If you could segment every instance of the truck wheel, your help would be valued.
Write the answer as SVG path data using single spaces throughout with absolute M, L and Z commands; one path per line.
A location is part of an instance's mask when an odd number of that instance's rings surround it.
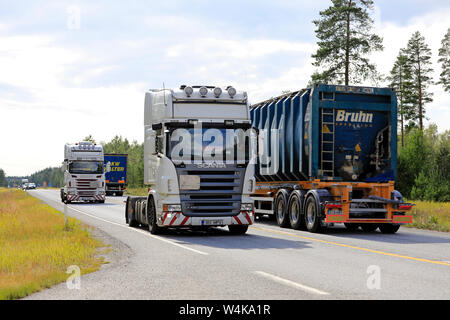
M 291 227 L 296 230 L 304 230 L 306 229 L 305 222 L 303 215 L 302 204 L 303 195 L 300 191 L 296 190 L 291 193 L 291 194 L 289 198 L 288 205 L 289 220 L 290 222 Z
M 379 227 L 380 231 L 385 234 L 393 234 L 397 232 L 399 230 L 400 226 L 401 225 L 393 224 L 380 224 Z
M 137 227 L 138 225 L 138 223 L 136 219 L 135 218 L 135 209 L 136 199 L 128 198 L 126 204 L 126 223 L 131 227 Z
M 307 198 L 305 202 L 304 215 L 305 223 L 306 227 L 309 232 L 316 233 L 320 231 L 321 227 L 319 204 L 316 199 L 314 195 L 311 193 L 307 196 Z
M 229 225 L 228 228 L 230 233 L 237 235 L 241 235 L 246 233 L 248 229 L 248 227 L 246 224 L 245 226 L 241 225 Z
M 288 203 L 288 193 L 285 189 L 281 189 L 278 193 L 276 197 L 274 211 L 278 225 L 283 228 L 289 227 L 290 223 L 289 220 L 288 209 L 287 211 Z
M 150 233 L 156 235 L 156 234 L 160 234 L 162 230 L 161 229 L 157 224 L 156 217 L 156 211 L 153 199 L 149 198 L 147 213 L 148 228 L 150 232 Z
M 347 229 L 351 231 L 355 231 L 359 229 L 358 228 L 361 226 L 359 224 L 355 223 L 344 223 L 344 224 L 346 228 Z
M 123 197 L 123 192 L 117 192 L 116 195 L 121 197 L 122 195 Z
M 364 223 L 360 225 L 362 226 L 361 227 L 363 231 L 368 232 L 373 232 L 378 228 L 378 224 L 368 223 Z

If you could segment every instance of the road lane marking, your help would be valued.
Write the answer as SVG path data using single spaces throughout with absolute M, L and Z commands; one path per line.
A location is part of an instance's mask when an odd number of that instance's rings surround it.
M 279 277 L 262 271 L 255 271 L 254 273 L 266 278 L 285 285 L 298 289 L 305 291 L 309 293 L 320 295 L 330 295 L 330 293 L 326 292 L 307 286 L 300 284 L 296 282 Z
M 422 262 L 441 265 L 450 266 L 450 263 L 446 261 L 439 261 L 419 258 L 402 255 L 376 250 L 360 247 L 345 244 L 324 240 L 290 233 L 279 231 L 277 231 L 262 227 L 256 227 L 252 226 L 251 229 L 263 230 L 269 232 L 290 236 L 322 243 L 343 247 L 359 250 L 374 253 L 389 256 L 405 259 Z

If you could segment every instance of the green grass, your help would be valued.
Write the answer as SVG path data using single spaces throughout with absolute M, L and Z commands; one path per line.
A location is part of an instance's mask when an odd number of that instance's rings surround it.
M 146 187 L 141 187 L 139 188 L 127 188 L 125 191 L 125 195 L 140 196 L 147 196 L 148 194 L 148 188 Z
M 23 191 L 0 189 L 0 300 L 21 298 L 32 293 L 62 282 L 66 281 L 69 276 L 66 272 L 69 265 L 76 265 L 80 267 L 82 275 L 98 270 L 104 261 L 98 255 L 105 245 L 93 238 L 86 227 L 78 220 L 69 218 L 66 226 L 64 222 L 64 215 L 55 209 L 30 196 L 26 198 Z
M 413 223 L 406 226 L 410 226 L 409 227 L 439 231 L 450 232 L 450 202 L 417 201 L 405 201 L 410 202 L 415 204 L 412 210 L 413 219 Z

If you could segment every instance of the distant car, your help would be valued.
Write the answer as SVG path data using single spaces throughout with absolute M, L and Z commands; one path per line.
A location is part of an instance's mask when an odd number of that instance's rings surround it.
M 36 187 L 35 183 L 28 183 L 24 184 L 22 188 L 24 189 L 22 190 L 36 189 Z

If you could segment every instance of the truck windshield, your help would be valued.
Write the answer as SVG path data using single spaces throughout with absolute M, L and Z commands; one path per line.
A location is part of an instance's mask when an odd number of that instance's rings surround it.
M 192 128 L 179 128 L 170 130 L 168 137 L 168 149 L 167 156 L 173 160 L 182 160 L 183 162 L 197 160 L 223 162 L 236 162 L 248 163 L 250 155 L 250 141 L 249 132 L 243 129 L 205 128 L 196 130 Z
M 69 172 L 71 173 L 80 174 L 84 174 L 88 173 L 97 174 L 103 173 L 103 162 L 99 161 L 80 161 L 76 162 L 71 162 L 69 165 Z

